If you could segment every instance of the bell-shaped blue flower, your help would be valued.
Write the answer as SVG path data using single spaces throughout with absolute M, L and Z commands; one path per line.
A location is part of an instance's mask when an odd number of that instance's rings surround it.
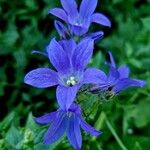
M 35 121 L 40 124 L 49 124 L 50 126 L 44 136 L 44 144 L 51 144 L 55 142 L 59 139 L 66 133 L 68 139 L 73 148 L 77 150 L 80 150 L 82 146 L 82 141 L 81 128 L 85 131 L 93 136 L 97 136 L 102 134 L 102 132 L 95 129 L 87 123 L 85 121 L 83 117 L 82 116 L 80 107 L 76 104 L 72 104 L 68 111 L 65 111 L 61 109 L 59 109 L 55 112 L 49 113 L 41 117 L 37 118 L 35 118 Z
M 104 26 L 106 26 L 110 27 L 111 25 L 111 23 L 107 17 L 100 13 L 94 13 L 95 10 L 97 5 L 98 0 L 82 0 L 79 10 L 78 12 L 78 7 L 76 1 L 74 0 L 61 0 L 61 2 L 63 9 L 59 8 L 54 8 L 49 10 L 49 13 L 59 18 L 68 24 L 70 31 L 74 33 L 76 35 L 80 36 L 86 33 L 88 30 L 92 22 L 100 24 Z
M 48 46 L 47 49 L 48 56 L 51 63 L 54 66 L 56 70 L 54 70 L 47 68 L 41 68 L 33 70 L 26 75 L 24 81 L 25 83 L 33 86 L 39 88 L 45 88 L 57 85 L 56 96 L 58 100 L 58 103 L 62 109 L 67 110 L 71 105 L 75 98 L 78 91 L 83 84 L 96 84 L 97 82 L 97 74 L 103 74 L 103 72 L 98 70 L 98 69 L 91 68 L 85 69 L 90 60 L 92 56 L 94 45 L 94 41 L 90 39 L 86 39 L 82 40 L 79 44 L 76 44 L 74 40 L 72 39 L 68 41 L 67 40 L 63 40 L 58 43 L 55 39 L 53 39 Z
M 127 66 L 123 65 L 122 65 L 118 68 L 117 68 L 113 57 L 111 53 L 109 51 L 110 63 L 111 64 L 108 64 L 110 68 L 108 75 L 107 76 L 104 72 L 103 74 L 104 75 L 100 77 L 99 80 L 96 85 L 91 88 L 91 91 L 97 91 L 102 90 L 110 91 L 115 94 L 119 93 L 127 88 L 132 87 L 143 87 L 146 83 L 146 82 L 142 80 L 132 79 L 129 78 L 129 68 Z M 99 77 L 101 75 L 100 73 Z

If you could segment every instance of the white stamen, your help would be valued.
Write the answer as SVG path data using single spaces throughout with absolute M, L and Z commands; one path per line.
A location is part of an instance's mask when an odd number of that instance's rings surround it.
M 70 80 L 75 80 L 75 78 L 76 77 L 72 76 L 71 75 Z
M 71 85 L 75 85 L 76 83 L 76 81 L 72 80 L 71 83 Z
M 66 83 L 68 84 L 66 85 L 68 85 L 72 84 L 71 83 L 70 79 L 69 81 L 68 79 Z
M 72 76 L 67 80 L 66 84 L 69 86 L 74 86 L 77 82 L 74 76 Z

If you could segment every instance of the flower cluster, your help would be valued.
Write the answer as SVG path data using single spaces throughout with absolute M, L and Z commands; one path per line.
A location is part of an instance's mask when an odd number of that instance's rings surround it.
M 49 10 L 49 13 L 57 17 L 63 21 L 63 23 L 59 21 L 55 21 L 55 27 L 60 36 L 60 40 L 52 39 L 46 49 L 44 56 L 48 57 L 50 62 L 54 66 L 54 70 L 47 68 L 40 68 L 30 71 L 25 77 L 24 82 L 29 85 L 39 88 L 45 88 L 55 86 L 57 86 L 56 93 L 57 101 L 60 108 L 55 112 L 49 113 L 41 117 L 35 119 L 36 122 L 40 124 L 49 124 L 50 126 L 47 132 L 44 137 L 44 144 L 51 144 L 56 141 L 66 133 L 68 139 L 71 145 L 77 150 L 81 149 L 82 143 L 82 139 L 80 127 L 87 132 L 94 136 L 102 135 L 102 132 L 95 129 L 85 122 L 84 118 L 81 111 L 80 104 L 77 104 L 77 94 L 81 88 L 85 85 L 91 85 L 89 91 L 93 94 L 96 92 L 108 92 L 113 94 L 117 94 L 126 88 L 133 86 L 139 87 L 143 87 L 145 83 L 144 81 L 129 78 L 129 70 L 124 64 L 117 69 L 115 62 L 111 53 L 109 51 L 110 63 L 107 63 L 110 69 L 110 70 L 107 76 L 103 71 L 96 68 L 88 68 L 87 66 L 92 57 L 93 52 L 94 48 L 95 40 L 103 38 L 104 33 L 100 31 L 92 33 L 88 33 L 90 27 L 93 22 L 107 27 L 111 27 L 111 23 L 107 17 L 100 13 L 94 13 L 98 0 L 82 0 L 79 10 L 77 4 L 74 0 L 61 0 L 62 8 L 54 8 Z M 42 53 L 38 51 L 34 51 L 33 53 Z

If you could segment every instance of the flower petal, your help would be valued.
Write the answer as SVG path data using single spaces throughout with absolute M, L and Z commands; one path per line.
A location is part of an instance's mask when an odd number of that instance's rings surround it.
M 59 86 L 57 88 L 56 94 L 58 102 L 58 103 L 61 108 L 61 109 L 66 110 L 68 110 L 71 105 L 75 99 L 77 93 L 79 89 L 79 87 L 80 86 L 76 85 L 71 87 Z
M 66 27 L 59 21 L 55 21 L 54 24 L 56 29 L 59 34 L 60 37 L 66 39 L 67 36 L 69 36 L 69 33 Z
M 67 136 L 70 143 L 74 148 L 74 149 L 79 150 L 81 149 L 82 143 L 82 138 L 80 128 L 79 122 L 78 118 L 74 115 L 70 118 L 69 126 L 67 132 Z
M 72 25 L 71 28 L 71 29 L 75 35 L 80 36 L 81 36 L 87 32 L 88 30 L 88 26 L 85 26 L 85 28 L 82 24 L 81 26 L 76 25 Z M 89 23 L 85 24 L 88 25 L 88 24 Z
M 76 41 L 75 43 L 74 39 L 71 38 L 70 40 L 62 40 L 59 42 L 61 46 L 62 46 L 64 50 L 68 55 L 68 56 L 71 60 L 73 54 L 76 47 Z
M 95 32 L 90 34 L 85 37 L 86 38 L 90 38 L 94 40 L 101 40 L 103 38 L 104 34 L 104 32 L 102 31 L 97 31 L 99 32 Z
M 77 5 L 75 0 L 61 0 L 61 3 L 63 7 L 67 13 L 69 17 L 70 18 L 76 19 L 74 18 L 76 18 L 78 14 Z
M 53 112 L 49 113 L 37 118 L 35 118 L 35 121 L 40 124 L 49 124 L 50 123 L 56 118 L 57 112 Z
M 66 22 L 68 21 L 66 12 L 64 10 L 60 8 L 52 8 L 54 9 L 50 9 L 49 12 L 51 14 L 61 19 Z
M 110 70 L 108 76 L 108 82 L 112 84 L 113 84 L 119 79 L 120 75 L 117 69 L 112 66 L 110 66 Z
M 55 142 L 60 138 L 62 137 L 65 132 L 67 125 L 68 121 L 66 117 L 65 117 L 63 113 L 61 114 L 55 118 L 55 119 L 44 136 L 44 144 L 51 144 Z
M 110 65 L 115 68 L 116 68 L 116 66 L 115 61 L 111 52 L 108 52 L 110 60 L 110 64 L 111 63 Z
M 38 68 L 40 69 L 36 69 L 31 71 L 25 76 L 24 81 L 26 84 L 39 88 L 45 88 L 53 86 L 58 84 L 58 76 L 56 72 L 50 69 L 46 68 Z
M 91 17 L 89 16 L 92 15 L 96 8 L 97 4 L 98 1 L 96 0 L 82 0 L 80 7 L 80 14 L 82 17 L 83 18 Z
M 77 46 L 77 48 L 76 48 L 72 58 L 72 61 L 73 67 L 77 70 L 81 71 L 86 67 L 90 60 L 92 56 L 94 47 L 94 40 L 90 39 L 85 39 L 81 41 Z
M 106 74 L 102 71 L 98 69 L 94 68 L 89 68 L 84 72 L 83 83 L 86 84 L 101 84 L 106 82 L 107 78 Z
M 92 15 L 92 22 L 94 22 L 102 25 L 105 26 L 111 27 L 111 23 L 109 19 L 104 15 L 100 13 L 96 13 Z
M 47 50 L 50 61 L 57 70 L 59 73 L 63 73 L 68 71 L 70 68 L 70 62 L 67 54 L 63 49 L 61 45 L 54 39 L 52 39 L 52 40 L 47 48 Z
M 114 91 L 112 92 L 118 93 L 126 89 L 126 88 L 133 87 L 143 87 L 146 83 L 146 82 L 141 80 L 137 80 L 126 78 L 119 80 L 117 84 L 116 84 L 112 90 Z
M 118 71 L 120 75 L 120 79 L 124 78 L 128 78 L 129 77 L 129 73 L 130 71 L 128 67 L 124 65 L 123 65 L 119 67 L 118 70 Z
M 81 128 L 93 136 L 97 136 L 102 134 L 102 132 L 95 129 L 87 123 L 85 122 L 83 118 L 81 118 Z

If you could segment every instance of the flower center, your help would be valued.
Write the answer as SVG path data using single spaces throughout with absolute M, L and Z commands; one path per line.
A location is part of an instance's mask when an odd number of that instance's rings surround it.
M 70 118 L 72 116 L 72 112 L 67 112 L 67 116 Z
M 71 76 L 66 82 L 67 85 L 69 86 L 73 86 L 77 84 L 77 81 L 74 76 Z

